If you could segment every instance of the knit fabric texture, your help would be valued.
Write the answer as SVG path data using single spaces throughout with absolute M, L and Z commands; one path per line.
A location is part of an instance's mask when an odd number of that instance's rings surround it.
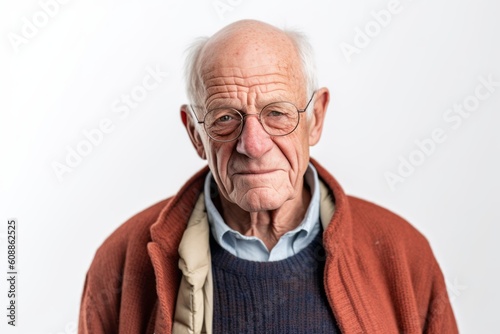
M 312 159 L 320 179 L 327 187 L 335 203 L 335 213 L 322 234 L 322 244 L 327 254 L 325 264 L 323 283 L 327 299 L 342 332 L 346 334 L 370 333 L 441 334 L 457 334 L 458 330 L 442 273 L 427 239 L 404 219 L 377 205 L 345 194 L 340 185 L 326 169 Z M 185 183 L 175 196 L 160 202 L 139 213 L 118 228 L 98 249 L 87 274 L 82 295 L 78 334 L 172 334 L 181 279 L 179 246 L 194 207 L 199 198 L 208 171 L 206 167 Z M 207 318 L 222 317 L 219 305 L 214 312 L 212 292 L 207 297 Z M 243 319 L 253 319 L 264 325 L 262 311 L 259 316 L 247 314 Z M 188 298 L 184 303 L 186 313 L 191 314 L 194 310 Z M 297 300 L 280 304 L 279 311 L 290 305 L 298 307 Z M 271 302 L 277 302 L 268 291 L 264 296 Z M 253 307 L 254 311 L 263 309 L 262 303 Z M 269 313 L 267 318 L 278 319 L 275 313 Z M 214 281 L 206 284 L 213 290 Z M 313 312 L 299 315 L 311 317 Z M 247 280 L 234 282 L 242 285 Z M 320 275 L 318 270 L 317 279 L 319 285 Z
M 212 262 L 214 287 L 214 302 L 213 333 L 250 333 L 261 334 L 284 333 L 288 334 L 301 333 L 340 333 L 327 300 L 323 285 L 323 276 L 325 253 L 321 243 L 321 232 L 317 237 L 304 249 L 298 253 L 284 260 L 269 262 L 260 262 L 244 260 L 236 257 L 224 249 L 211 237 Z

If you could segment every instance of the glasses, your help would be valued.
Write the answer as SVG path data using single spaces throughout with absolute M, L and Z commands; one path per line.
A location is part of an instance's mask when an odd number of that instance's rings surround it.
M 226 107 L 209 110 L 205 115 L 202 121 L 199 120 L 193 107 L 190 105 L 191 110 L 196 119 L 198 124 L 203 124 L 208 136 L 215 141 L 222 142 L 228 142 L 236 140 L 241 135 L 246 117 L 251 116 L 258 116 L 258 119 L 266 133 L 272 136 L 285 136 L 291 133 L 297 128 L 300 118 L 300 114 L 306 111 L 314 96 L 314 91 L 305 108 L 300 111 L 292 102 L 273 102 L 263 107 L 260 113 L 256 114 L 245 114 L 233 108 Z

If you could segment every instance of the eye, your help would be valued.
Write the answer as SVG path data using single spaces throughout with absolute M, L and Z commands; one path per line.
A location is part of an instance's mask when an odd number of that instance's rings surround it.
M 234 119 L 235 118 L 230 115 L 224 115 L 220 116 L 217 120 L 217 122 L 228 122 Z
M 284 115 L 284 113 L 278 110 L 270 110 L 267 114 L 267 116 L 272 117 L 279 117 Z

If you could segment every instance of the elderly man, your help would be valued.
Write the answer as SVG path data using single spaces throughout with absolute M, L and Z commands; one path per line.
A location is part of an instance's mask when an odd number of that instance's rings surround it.
M 176 195 L 149 208 L 132 218 L 115 231 L 98 250 L 87 276 L 81 306 L 79 333 L 423 333 L 457 333 L 457 328 L 440 269 L 425 238 L 400 217 L 371 203 L 345 195 L 337 181 L 319 164 L 309 157 L 309 147 L 319 141 L 329 100 L 329 89 L 317 88 L 310 46 L 303 36 L 295 32 L 283 31 L 262 22 L 246 20 L 229 25 L 208 39 L 200 40 L 193 45 L 187 63 L 189 105 L 181 106 L 181 118 L 196 151 L 209 165 L 189 180 Z

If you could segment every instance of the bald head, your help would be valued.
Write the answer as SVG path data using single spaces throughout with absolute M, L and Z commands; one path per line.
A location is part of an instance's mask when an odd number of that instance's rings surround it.
M 293 42 L 283 31 L 263 22 L 247 20 L 234 23 L 222 29 L 209 39 L 204 47 L 200 56 L 200 73 L 205 89 L 209 93 L 212 86 L 222 83 L 221 79 L 226 76 L 232 76 L 237 80 L 247 80 L 248 88 L 259 81 L 257 76 L 266 73 L 271 75 L 279 73 L 282 77 L 275 80 L 276 88 L 286 80 L 291 87 L 301 87 L 305 79 L 301 69 L 300 57 Z M 240 83 L 224 81 L 225 86 L 238 85 Z M 212 94 L 207 94 L 206 99 Z M 228 90 L 234 90 L 230 86 Z M 307 95 L 304 88 L 304 95 Z
M 311 47 L 306 39 L 301 33 L 293 31 L 284 31 L 266 23 L 254 20 L 243 20 L 231 24 L 223 28 L 211 37 L 198 40 L 192 47 L 187 60 L 186 73 L 189 97 L 192 104 L 203 105 L 206 101 L 207 80 L 211 79 L 215 71 L 223 69 L 223 76 L 233 76 L 237 77 L 252 76 L 254 70 L 264 67 L 273 67 L 287 74 L 290 85 L 302 88 L 304 96 L 311 95 L 316 86 L 316 76 Z
M 225 65 L 237 67 L 244 67 L 249 68 L 270 65 L 276 65 L 284 67 L 293 67 L 300 72 L 300 59 L 295 46 L 290 37 L 281 30 L 262 22 L 250 20 L 244 20 L 232 24 L 224 28 L 211 37 L 205 46 L 201 55 L 202 63 L 205 71 L 210 71 L 217 63 L 221 62 Z
M 264 22 L 253 20 L 241 20 L 226 26 L 213 35 L 208 41 L 207 46 L 221 44 L 219 45 L 227 46 L 233 44 L 239 45 L 241 46 L 248 43 L 258 43 L 258 44 L 267 42 L 282 43 L 291 46 L 292 44 L 289 38 L 284 31 Z

